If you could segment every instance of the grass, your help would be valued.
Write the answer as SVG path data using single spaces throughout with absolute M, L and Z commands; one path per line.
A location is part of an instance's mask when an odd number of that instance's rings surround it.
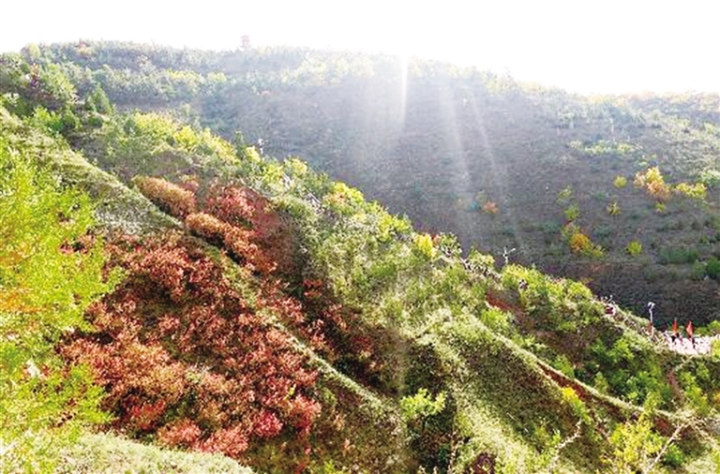
M 72 473 L 141 473 L 145 474 L 176 473 L 209 473 L 252 474 L 253 470 L 227 457 L 216 454 L 209 454 L 165 449 L 132 441 L 115 434 L 99 434 L 87 433 L 81 437 L 77 444 L 63 454 L 61 463 L 56 470 L 57 474 Z

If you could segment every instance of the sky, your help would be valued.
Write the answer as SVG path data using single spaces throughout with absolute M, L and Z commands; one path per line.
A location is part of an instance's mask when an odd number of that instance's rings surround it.
M 224 50 L 239 48 L 243 34 L 249 36 L 253 45 L 292 45 L 338 50 L 378 52 L 443 60 L 509 74 L 518 80 L 535 82 L 585 94 L 700 91 L 720 93 L 720 0 L 707 0 L 293 0 L 0 0 L 0 52 L 18 51 L 28 43 L 48 43 L 93 39 L 133 41 L 192 48 Z

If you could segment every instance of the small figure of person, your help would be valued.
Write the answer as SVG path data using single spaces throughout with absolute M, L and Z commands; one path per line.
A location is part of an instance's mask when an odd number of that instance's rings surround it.
M 693 333 L 694 333 L 694 330 L 693 325 L 691 320 L 687 325 L 686 330 L 688 337 L 692 345 L 693 349 L 695 348 L 695 341 Z
M 674 321 L 672 327 L 671 340 L 673 345 L 673 347 L 678 339 L 679 333 L 677 319 L 674 319 Z

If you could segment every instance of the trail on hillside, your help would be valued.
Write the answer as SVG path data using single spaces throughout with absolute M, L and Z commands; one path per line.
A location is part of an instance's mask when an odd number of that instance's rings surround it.
M 680 354 L 685 355 L 693 356 L 710 354 L 712 351 L 713 341 L 720 340 L 720 336 L 709 336 L 695 337 L 694 339 L 679 337 L 675 340 L 672 339 L 671 333 L 665 332 L 663 335 L 666 346 L 669 349 Z

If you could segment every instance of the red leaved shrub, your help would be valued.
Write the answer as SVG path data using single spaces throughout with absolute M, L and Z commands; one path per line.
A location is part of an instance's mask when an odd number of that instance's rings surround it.
M 186 188 L 203 196 L 200 200 L 201 211 L 175 217 L 185 218 L 185 224 L 191 233 L 227 251 L 233 259 L 253 272 L 264 276 L 263 290 L 259 296 L 259 304 L 273 310 L 317 351 L 341 369 L 376 387 L 388 384 L 383 373 L 391 371 L 380 355 L 383 345 L 392 341 L 380 341 L 373 335 L 375 329 L 363 324 L 359 315 L 335 302 L 321 280 L 302 280 L 295 237 L 291 224 L 274 211 L 270 202 L 258 193 L 246 187 L 216 184 L 204 188 L 195 184 Z M 288 282 L 292 287 L 302 283 L 304 291 L 298 299 L 285 293 Z M 178 290 L 171 286 L 169 290 L 171 297 Z M 166 279 L 178 278 L 171 273 Z M 167 270 L 174 270 L 170 263 Z
M 281 217 L 273 208 L 271 203 L 264 197 L 250 188 L 235 186 L 221 186 L 217 185 L 212 187 L 204 201 L 204 211 L 237 228 L 248 228 L 253 230 L 250 239 L 262 252 L 264 261 L 274 261 L 275 265 L 272 270 L 278 269 L 284 276 L 293 275 L 297 272 L 297 253 L 295 235 L 289 222 Z
M 187 418 L 183 418 L 173 423 L 169 424 L 158 430 L 158 437 L 161 443 L 167 446 L 179 446 L 187 448 L 193 447 L 200 439 L 202 432 L 195 422 Z
M 246 302 L 224 275 L 220 266 L 189 238 L 173 234 L 162 239 L 126 240 L 108 245 L 113 263 L 121 265 L 128 273 L 127 280 L 86 315 L 96 328 L 94 332 L 74 334 L 61 349 L 66 358 L 91 366 L 97 379 L 107 390 L 106 407 L 117 416 L 116 425 L 133 433 L 155 433 L 164 444 L 207 451 L 219 451 L 237 458 L 250 447 L 254 440 L 271 438 L 288 432 L 305 440 L 320 411 L 320 404 L 312 398 L 316 373 L 308 367 L 307 360 L 293 345 L 288 335 L 274 326 L 261 305 L 265 298 L 257 298 L 256 308 Z
M 183 218 L 196 210 L 196 201 L 194 192 L 171 183 L 163 179 L 148 177 L 138 177 L 134 181 L 140 192 L 162 209 L 179 218 Z

